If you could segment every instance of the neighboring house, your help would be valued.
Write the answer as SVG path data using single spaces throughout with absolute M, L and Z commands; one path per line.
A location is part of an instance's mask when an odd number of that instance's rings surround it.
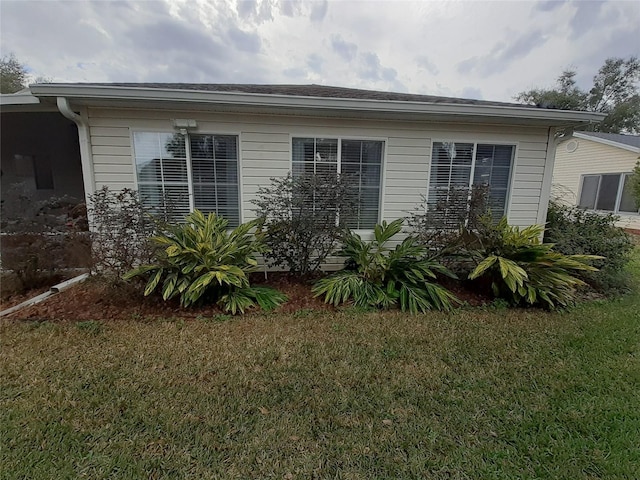
M 602 120 L 602 114 L 556 110 L 506 103 L 317 86 L 266 85 L 138 84 L 46 84 L 30 86 L 31 95 L 19 99 L 6 94 L 0 103 L 19 113 L 21 102 L 37 115 L 36 109 L 56 109 L 78 125 L 84 192 L 88 196 L 105 184 L 112 189 L 135 188 L 151 207 L 169 195 L 184 213 L 195 208 L 217 212 L 236 224 L 254 218 L 252 199 L 271 177 L 321 170 L 353 173 L 360 180 L 354 186 L 360 194 L 359 216 L 353 227 L 366 233 L 380 220 L 392 220 L 409 214 L 426 196 L 431 204 L 446 196 L 451 186 L 466 189 L 477 183 L 489 184 L 494 216 L 507 215 L 510 223 L 521 226 L 544 223 L 551 186 L 556 132 L 560 129 L 577 127 Z
M 640 159 L 640 136 L 591 132 L 575 132 L 572 136 L 561 142 L 557 148 L 555 166 L 553 178 L 554 192 L 562 202 L 592 210 L 613 213 L 620 216 L 619 226 L 640 231 L 640 214 L 629 184 L 629 179 L 636 164 Z

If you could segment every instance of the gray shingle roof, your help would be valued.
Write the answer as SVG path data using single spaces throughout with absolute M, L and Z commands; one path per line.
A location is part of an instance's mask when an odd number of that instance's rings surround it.
M 578 132 L 584 135 L 590 136 L 607 140 L 630 146 L 637 148 L 640 148 L 640 135 L 613 134 L 611 133 L 589 132 Z
M 123 87 L 132 88 L 148 88 L 219 92 L 251 93 L 256 94 L 313 97 L 376 100 L 414 102 L 435 104 L 439 103 L 469 105 L 478 105 L 512 107 L 521 107 L 540 108 L 535 106 L 511 103 L 426 95 L 389 92 L 320 85 L 307 85 L 239 84 L 203 84 L 181 83 L 79 83 L 74 85 Z

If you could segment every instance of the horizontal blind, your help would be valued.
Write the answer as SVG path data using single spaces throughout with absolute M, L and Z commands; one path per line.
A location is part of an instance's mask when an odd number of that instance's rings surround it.
M 162 215 L 169 214 L 171 220 L 181 220 L 190 210 L 186 152 L 184 135 L 178 133 L 134 132 L 134 147 L 139 196 L 143 204 L 154 212 Z
M 230 226 L 237 226 L 240 220 L 239 207 L 238 151 L 237 136 L 194 134 L 186 135 L 178 133 L 134 132 L 134 148 L 139 195 L 144 205 L 157 213 L 168 212 L 172 221 L 181 221 L 190 211 L 189 191 L 191 186 L 193 194 L 193 206 L 205 213 L 213 212 L 228 219 Z M 189 165 L 190 161 L 191 175 L 189 178 Z M 185 147 L 189 140 L 189 150 Z
M 383 142 L 379 141 L 357 140 L 342 140 L 327 138 L 300 137 L 292 139 L 292 173 L 294 177 L 310 174 L 320 175 L 324 173 L 334 175 L 339 172 L 347 176 L 352 185 L 357 200 L 354 212 L 341 212 L 342 218 L 351 229 L 372 229 L 379 220 L 379 206 L 381 194 L 381 176 L 383 149 Z
M 341 172 L 349 176 L 356 194 L 357 199 L 356 210 L 352 215 L 348 215 L 346 221 L 348 227 L 354 229 L 371 229 L 378 223 L 379 215 L 379 205 L 381 194 L 381 177 L 383 146 L 383 142 L 379 141 L 349 140 L 343 140 L 341 146 Z
M 429 212 L 435 228 L 457 228 L 466 219 L 473 157 L 474 143 L 442 142 L 433 142 L 428 196 L 427 200 Z
M 238 168 L 237 137 L 199 134 L 191 134 L 190 139 L 194 199 L 194 207 L 205 213 L 213 212 L 227 219 L 231 226 L 237 226 L 239 222 L 239 189 Z
M 478 144 L 476 154 L 473 185 L 489 186 L 489 193 L 488 204 L 493 218 L 497 220 L 501 218 L 505 213 L 514 151 L 514 147 L 510 145 L 490 145 Z

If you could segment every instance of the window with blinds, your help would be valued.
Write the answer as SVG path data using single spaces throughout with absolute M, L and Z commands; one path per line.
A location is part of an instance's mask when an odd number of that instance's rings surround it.
M 614 174 L 605 174 L 583 175 L 580 196 L 578 204 L 581 208 L 628 214 L 639 214 L 640 210 L 636 204 L 631 185 L 631 179 L 632 173 L 618 173 Z
M 346 222 L 350 229 L 372 229 L 379 221 L 382 163 L 384 146 L 382 141 L 309 137 L 307 138 L 293 138 L 292 145 L 292 172 L 294 177 L 309 174 L 334 174 L 338 173 L 348 175 L 357 196 L 357 206 L 352 215 L 348 215 Z
M 168 212 L 173 220 L 180 220 L 191 211 L 197 208 L 205 213 L 213 212 L 227 219 L 230 226 L 237 226 L 239 222 L 239 193 L 237 137 L 226 135 L 191 134 L 148 132 L 133 132 L 134 148 L 139 194 L 144 205 L 159 213 Z
M 498 220 L 505 214 L 515 147 L 511 145 L 498 145 L 458 142 L 433 142 L 428 197 L 428 207 L 435 220 L 444 228 L 457 228 L 467 217 L 472 190 L 475 186 L 487 188 L 488 202 L 493 217 Z

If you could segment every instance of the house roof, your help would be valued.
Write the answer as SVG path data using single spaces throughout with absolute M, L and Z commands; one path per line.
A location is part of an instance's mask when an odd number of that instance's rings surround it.
M 573 132 L 575 137 L 589 140 L 632 151 L 640 154 L 640 135 L 617 134 L 596 132 Z
M 418 94 L 401 93 L 351 88 L 311 84 L 305 85 L 283 84 L 205 84 L 183 83 L 82 83 L 76 85 L 99 86 L 114 86 L 132 88 L 143 88 L 173 90 L 184 90 L 209 92 L 245 93 L 267 95 L 279 95 L 299 97 L 375 100 L 406 102 L 431 103 L 471 105 L 484 105 L 514 107 L 539 108 L 534 105 L 526 105 L 511 103 Z
M 455 121 L 517 125 L 534 125 L 559 128 L 582 126 L 600 122 L 605 115 L 595 113 L 548 109 L 531 105 L 437 96 L 363 90 L 350 88 L 315 85 L 204 84 L 172 83 L 53 83 L 49 84 L 36 84 L 29 87 L 31 94 L 44 103 L 55 103 L 57 98 L 64 97 L 73 105 L 80 105 L 134 108 L 149 108 L 204 109 L 208 111 L 329 116 L 359 118 L 376 118 L 388 120 Z M 0 104 L 7 105 L 6 98 L 0 98 Z

